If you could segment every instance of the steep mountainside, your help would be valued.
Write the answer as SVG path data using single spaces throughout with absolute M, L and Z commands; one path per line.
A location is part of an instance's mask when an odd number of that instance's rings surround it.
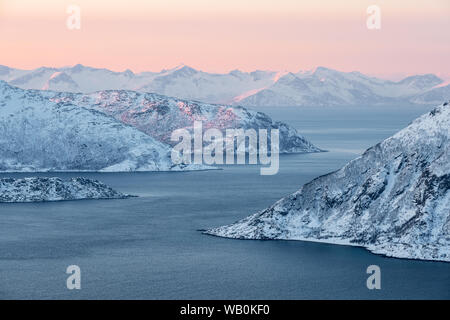
M 364 246 L 373 252 L 395 257 L 404 258 L 450 261 L 450 105 L 446 103 L 417 119 L 403 130 L 366 151 L 362 156 L 350 162 L 340 170 L 317 178 L 306 184 L 297 192 L 279 201 L 269 208 L 228 226 L 211 229 L 206 233 L 219 236 L 244 239 L 284 239 L 317 241 Z
M 170 141 L 171 133 L 176 129 L 184 128 L 191 129 L 195 120 L 203 121 L 203 129 L 216 128 L 223 131 L 228 128 L 261 129 L 280 129 L 280 153 L 311 152 L 320 152 L 321 150 L 302 137 L 295 129 L 284 123 L 273 120 L 265 114 L 244 108 L 206 104 L 193 101 L 182 100 L 154 94 L 122 90 L 109 90 L 88 94 L 56 93 L 51 97 L 51 101 L 64 104 L 68 103 L 103 112 L 150 135 L 160 141 L 170 144 L 176 144 Z
M 0 171 L 157 171 L 202 169 L 202 166 L 186 165 L 173 165 L 170 157 L 171 153 L 171 147 L 160 142 L 133 127 L 126 125 L 103 113 L 65 102 L 54 102 L 50 100 L 55 93 L 48 91 L 24 90 L 11 86 L 0 80 Z

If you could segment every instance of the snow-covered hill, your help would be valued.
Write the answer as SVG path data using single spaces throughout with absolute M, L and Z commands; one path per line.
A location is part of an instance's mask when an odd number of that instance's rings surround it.
M 0 203 L 5 202 L 11 203 L 24 202 L 62 201 L 67 200 L 98 199 L 122 199 L 130 196 L 116 191 L 98 181 L 84 178 L 73 178 L 67 181 L 64 181 L 58 178 L 50 178 L 34 177 L 21 179 L 6 178 L 0 179 Z
M 244 72 L 237 70 L 224 74 L 208 73 L 183 65 L 159 72 L 150 72 L 134 73 L 129 70 L 118 72 L 79 65 L 71 67 L 53 68 L 43 67 L 33 70 L 23 70 L 0 66 L 0 79 L 24 89 L 38 89 L 86 93 L 107 90 L 129 90 L 156 93 L 188 100 L 194 100 L 211 103 L 251 106 L 314 106 L 400 104 L 433 104 L 437 94 L 445 99 L 449 99 L 448 92 L 441 89 L 436 93 L 428 93 L 443 84 L 443 80 L 431 74 L 411 76 L 396 82 L 367 76 L 357 72 L 342 72 L 322 67 L 313 70 L 294 73 L 267 71 Z
M 276 203 L 271 207 L 233 224 L 209 230 L 208 234 L 226 237 L 245 239 L 284 239 L 318 241 L 333 243 L 364 246 L 373 252 L 393 257 L 434 260 L 450 261 L 450 105 L 446 103 L 417 119 L 407 127 L 391 137 L 369 149 L 360 157 L 350 162 L 340 170 L 317 178 L 303 186 L 300 190 Z
M 160 142 L 131 126 L 122 123 L 113 118 L 95 110 L 85 108 L 66 102 L 51 101 L 56 93 L 49 91 L 24 90 L 8 85 L 5 81 L 0 81 L 0 171 L 156 171 L 204 169 L 206 167 L 194 165 L 173 165 L 171 159 L 171 148 L 166 144 Z
M 274 121 L 266 114 L 241 107 L 235 107 L 207 104 L 194 101 L 182 100 L 154 94 L 123 90 L 108 90 L 85 94 L 61 93 L 52 93 L 51 101 L 58 103 L 75 105 L 105 113 L 124 123 L 131 125 L 162 142 L 170 144 L 177 144 L 170 140 L 172 132 L 176 129 L 185 128 L 191 130 L 195 120 L 202 121 L 204 130 L 214 128 L 224 131 L 228 128 L 259 129 L 279 129 L 280 135 L 279 139 L 280 145 L 279 149 L 281 153 L 295 153 L 320 152 L 321 150 L 308 141 L 293 128 L 285 123 Z

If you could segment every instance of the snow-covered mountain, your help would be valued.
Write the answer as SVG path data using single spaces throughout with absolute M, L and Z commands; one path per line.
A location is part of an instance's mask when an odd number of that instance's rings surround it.
M 57 103 L 77 105 L 85 108 L 102 112 L 136 128 L 160 141 L 173 145 L 177 143 L 170 140 L 173 130 L 184 128 L 191 130 L 195 120 L 202 121 L 204 130 L 212 128 L 224 131 L 229 128 L 256 129 L 265 129 L 269 130 L 274 129 L 279 129 L 279 147 L 280 153 L 295 153 L 318 152 L 322 151 L 299 134 L 296 129 L 282 122 L 274 121 L 266 114 L 241 107 L 234 107 L 208 104 L 192 101 L 177 99 L 150 93 L 142 93 L 134 91 L 120 90 L 108 90 L 85 94 L 63 93 L 52 93 L 51 101 Z
M 130 196 L 116 191 L 104 184 L 98 181 L 84 178 L 73 178 L 67 181 L 56 178 L 33 177 L 20 179 L 6 178 L 0 179 L 0 203 L 5 202 L 11 203 L 26 202 L 60 201 L 69 200 L 96 199 L 123 199 Z
M 432 89 L 421 94 L 417 95 L 411 99 L 412 102 L 418 104 L 433 104 L 437 105 L 438 104 L 442 101 L 448 100 L 450 96 L 450 85 L 442 85 L 444 86 L 439 86 Z
M 246 106 L 312 106 L 369 105 L 381 105 L 411 102 L 413 98 L 427 92 L 444 81 L 431 74 L 414 76 L 395 82 L 366 76 L 358 72 L 340 72 L 335 70 L 319 67 L 313 72 L 288 73 L 271 86 L 252 95 L 238 102 Z M 423 99 L 414 102 L 427 104 L 431 101 Z
M 270 85 L 276 82 L 277 72 L 265 71 L 256 71 L 249 73 L 234 70 L 227 74 L 212 74 L 196 70 L 187 66 L 183 66 L 156 76 L 152 81 L 147 84 L 135 89 L 145 92 L 152 92 L 164 95 L 177 97 L 182 99 L 203 101 L 209 103 L 230 104 L 238 100 L 238 97 L 247 93 L 257 91 Z
M 294 73 L 267 71 L 244 72 L 237 70 L 224 74 L 208 73 L 183 65 L 159 72 L 150 72 L 134 73 L 129 70 L 118 72 L 79 65 L 71 67 L 53 68 L 43 67 L 33 70 L 23 70 L 0 66 L 0 79 L 24 89 L 37 89 L 86 93 L 105 90 L 129 90 L 156 93 L 188 100 L 194 100 L 210 103 L 250 106 L 317 106 L 399 104 L 434 104 L 438 96 L 449 100 L 448 89 L 438 89 L 445 81 L 432 74 L 410 76 L 398 82 L 366 76 L 358 72 L 342 72 L 322 67 L 313 70 Z
M 43 67 L 33 70 L 21 70 L 0 66 L 0 79 L 8 82 L 12 85 L 25 89 L 37 89 L 85 93 L 104 90 L 115 90 L 122 89 L 156 93 L 191 100 L 197 100 L 212 103 L 231 103 L 237 97 L 249 92 L 257 91 L 274 83 L 278 73 L 270 71 L 256 71 L 247 73 L 236 70 L 226 74 L 216 74 L 199 71 L 184 65 L 159 72 L 144 72 L 136 74 L 129 70 L 122 72 L 114 72 L 109 70 L 89 67 L 78 64 L 72 67 L 54 68 Z
M 11 86 L 0 80 L 0 171 L 158 171 L 203 169 L 206 167 L 194 165 L 173 165 L 171 159 L 171 148 L 166 144 L 160 142 L 138 130 L 96 110 L 84 108 L 67 102 L 51 101 L 56 93 L 50 91 L 24 90 Z
M 279 239 L 302 240 L 364 246 L 372 252 L 394 257 L 420 259 L 450 261 L 450 104 L 446 103 L 417 119 L 407 127 L 393 136 L 370 148 L 361 156 L 339 170 L 315 179 L 293 194 L 280 200 L 269 208 L 230 225 L 209 230 L 208 234 L 225 237 L 245 239 Z

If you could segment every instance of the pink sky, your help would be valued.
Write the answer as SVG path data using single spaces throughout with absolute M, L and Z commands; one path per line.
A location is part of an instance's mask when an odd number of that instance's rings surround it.
M 260 69 L 299 71 L 324 66 L 345 71 L 357 70 L 365 73 L 394 78 L 410 74 L 434 73 L 448 79 L 450 71 L 450 0 L 317 0 L 313 1 L 287 0 L 131 0 L 124 1 L 62 0 L 0 0 L 0 64 L 27 69 L 43 66 L 64 66 L 78 63 L 120 71 L 128 68 L 134 71 L 157 71 L 183 63 L 200 70 L 212 72 L 227 72 L 233 69 L 248 71 Z M 81 7 L 81 30 L 71 30 L 66 27 L 66 7 L 72 3 Z M 367 6 L 377 4 L 381 9 L 381 30 L 368 30 L 366 26 Z

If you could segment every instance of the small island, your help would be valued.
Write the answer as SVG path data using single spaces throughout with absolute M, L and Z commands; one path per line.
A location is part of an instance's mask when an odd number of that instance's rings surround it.
M 0 179 L 0 203 L 44 202 L 51 201 L 62 201 L 92 199 L 124 199 L 132 196 L 124 194 L 114 190 L 103 183 L 96 180 L 78 177 L 65 181 L 59 178 L 54 177 L 50 178 L 46 177 L 31 177 L 22 179 L 6 178 Z

